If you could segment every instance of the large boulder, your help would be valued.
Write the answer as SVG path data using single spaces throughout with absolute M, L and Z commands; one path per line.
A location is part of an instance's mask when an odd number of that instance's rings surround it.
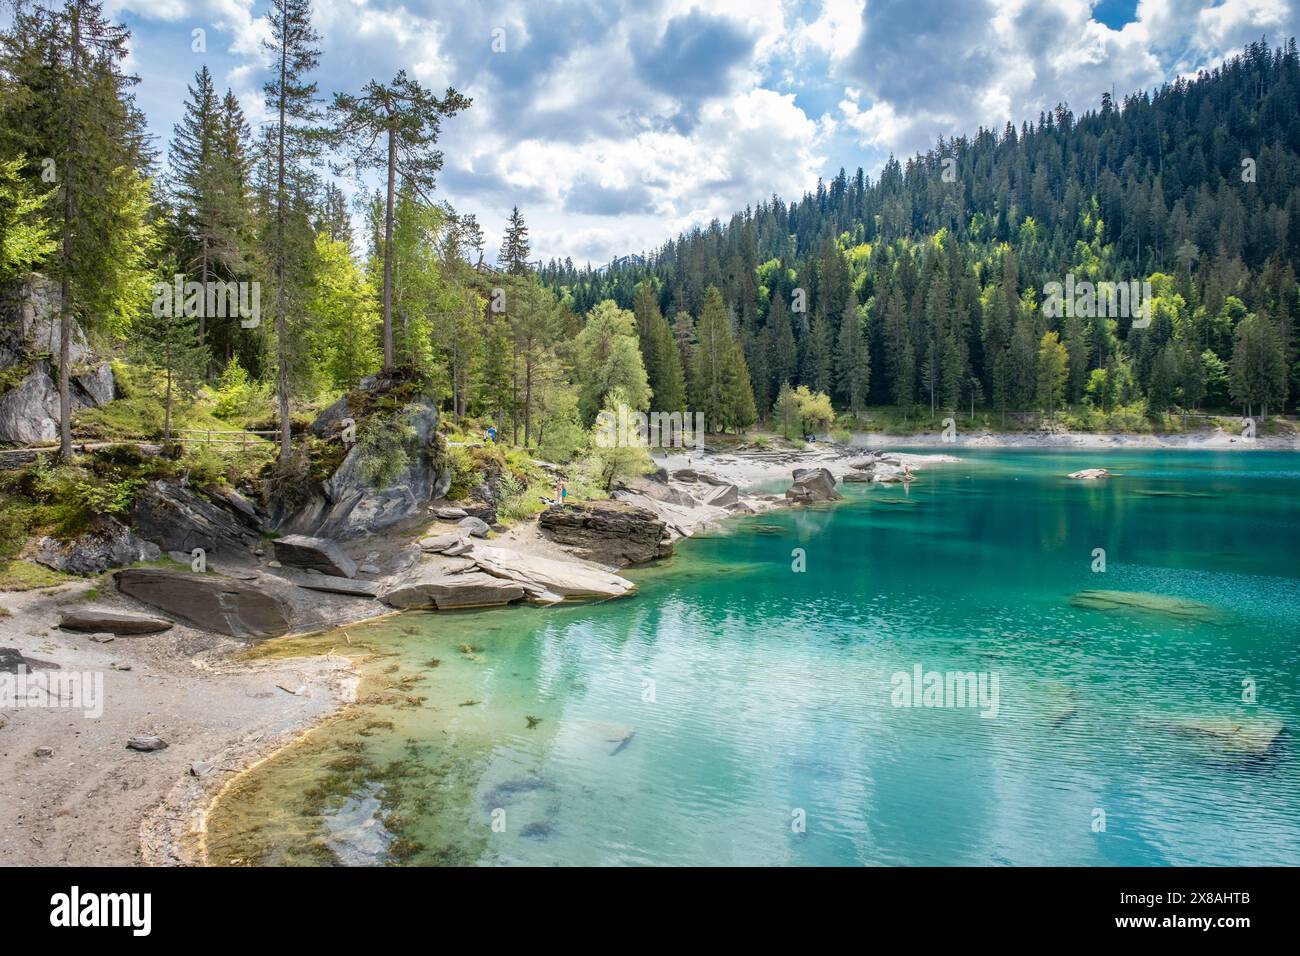
M 93 607 L 68 608 L 61 613 L 60 627 L 66 630 L 93 633 L 111 633 L 117 635 L 136 635 L 163 632 L 173 627 L 173 623 L 166 619 Z
M 35 273 L 24 283 L 0 292 L 0 371 L 6 371 L 11 387 L 0 396 L 0 442 L 27 444 L 51 442 L 58 438 L 59 402 L 56 371 L 61 339 L 60 302 L 58 285 Z M 73 411 L 110 402 L 115 397 L 116 387 L 111 365 L 95 358 L 78 323 L 73 319 L 69 343 L 70 379 L 69 397 Z
M 292 618 L 291 609 L 280 597 L 250 582 L 238 581 L 215 574 L 155 569 L 126 569 L 115 573 L 114 577 L 121 592 L 200 628 L 244 639 L 272 637 L 288 633 Z
M 524 595 L 524 588 L 517 583 L 478 571 L 450 572 L 440 563 L 421 562 L 393 580 L 380 597 L 389 606 L 403 609 L 432 607 L 441 610 L 500 606 L 520 600 Z
M 553 506 L 542 512 L 538 519 L 539 527 L 556 542 L 571 547 L 580 555 L 605 564 L 619 565 L 649 561 L 672 554 L 672 539 L 665 522 L 650 510 L 620 501 L 594 501 L 562 506 Z
M 531 599 L 546 603 L 554 603 L 559 600 L 583 600 L 617 598 L 636 592 L 636 584 L 597 566 L 576 560 L 558 560 L 480 544 L 470 556 L 482 572 L 519 583 L 528 591 Z
M 189 488 L 175 483 L 160 480 L 148 483 L 138 494 L 131 513 L 132 523 L 140 536 L 160 546 L 163 550 L 189 553 L 199 547 L 209 554 L 238 554 L 247 553 L 258 546 L 260 539 L 254 527 L 243 513 L 205 499 Z
M 720 484 L 712 483 L 703 486 L 699 499 L 702 503 L 710 506 L 726 508 L 737 504 L 740 496 L 736 485 L 728 483 Z
M 829 470 L 822 468 L 813 469 L 796 469 L 793 473 L 794 483 L 785 493 L 786 498 L 796 503 L 808 503 L 839 500 L 841 497 L 835 489 L 835 479 Z
M 652 478 L 631 478 L 622 483 L 627 491 L 659 501 L 686 507 L 694 507 L 698 502 L 698 498 L 679 483 L 670 482 L 666 480 L 656 480 Z
M 161 550 L 157 545 L 140 539 L 127 527 L 112 517 L 100 516 L 90 530 L 70 540 L 62 541 L 47 536 L 36 540 L 34 547 L 33 560 L 52 569 L 67 573 L 87 575 L 100 573 L 109 569 L 161 558 Z
M 272 544 L 276 559 L 285 566 L 318 571 L 322 574 L 352 578 L 356 576 L 357 570 L 355 562 L 341 551 L 337 543 L 327 538 L 302 535 L 291 535 L 275 540 Z
M 404 406 L 401 422 L 390 425 L 403 431 L 403 461 L 396 473 L 382 481 L 376 480 L 373 454 L 362 440 L 354 443 L 332 475 L 291 508 L 274 507 L 270 523 L 274 530 L 343 539 L 381 531 L 425 515 L 429 503 L 443 497 L 450 486 L 451 472 L 440 451 L 440 441 L 436 433 L 439 412 L 433 399 L 417 399 Z M 346 396 L 321 413 L 310 429 L 316 435 L 337 440 L 343 420 L 354 417 L 360 439 L 366 430 L 361 411 L 350 406 L 354 398 Z M 361 386 L 363 392 L 394 387 L 384 379 L 367 379 Z

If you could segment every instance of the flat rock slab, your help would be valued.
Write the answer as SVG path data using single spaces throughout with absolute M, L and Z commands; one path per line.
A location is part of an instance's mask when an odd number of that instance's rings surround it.
M 332 539 L 302 535 L 289 535 L 272 542 L 276 559 L 286 566 L 318 571 L 324 574 L 352 578 L 356 576 L 357 570 L 355 563 L 346 555 Z
M 555 595 L 564 600 L 582 600 L 616 598 L 634 593 L 637 586 L 630 581 L 610 572 L 585 562 L 557 560 L 490 546 L 478 546 L 470 557 L 477 567 L 487 574 L 515 582 L 523 586 L 543 603 L 552 603 Z
M 382 586 L 376 582 L 351 579 L 325 574 L 303 574 L 282 570 L 275 575 L 305 590 L 363 598 L 377 598 Z
M 1072 479 L 1087 480 L 1109 477 L 1111 474 L 1106 468 L 1090 468 L 1070 473 L 1067 477 Z
M 291 610 L 283 600 L 259 586 L 216 575 L 158 569 L 127 569 L 115 573 L 114 577 L 121 592 L 160 609 L 197 627 L 240 638 L 262 638 L 282 635 L 290 629 Z
M 473 516 L 468 516 L 458 521 L 458 526 L 465 533 L 482 538 L 486 538 L 490 530 L 489 525 L 481 519 Z
M 64 610 L 61 614 L 60 627 L 67 630 L 96 633 L 108 632 L 117 635 L 138 635 L 162 632 L 173 627 L 173 623 L 167 619 L 91 607 Z
M 465 542 L 465 534 L 462 530 L 424 538 L 419 541 L 418 545 L 421 550 L 426 552 L 443 553 Z
M 1246 717 L 1242 718 L 1180 718 L 1167 721 L 1164 726 L 1171 731 L 1189 736 L 1202 738 L 1216 747 L 1229 753 L 1251 756 L 1263 756 L 1271 750 L 1286 726 L 1280 720 L 1264 717 Z
M 44 669 L 60 669 L 58 664 L 54 663 L 25 657 L 20 651 L 14 648 L 0 647 L 0 673 L 15 673 L 21 666 L 27 670 Z
M 418 564 L 394 581 L 382 595 L 382 600 L 388 605 L 402 609 L 435 607 L 440 610 L 501 606 L 522 599 L 525 590 L 517 583 L 478 571 L 459 573 L 448 573 L 443 567 Z
M 1086 590 L 1077 593 L 1070 598 L 1072 606 L 1109 612 L 1121 612 L 1168 617 L 1185 620 L 1207 622 L 1218 622 L 1224 617 L 1219 609 L 1206 604 L 1177 597 L 1148 592 L 1131 592 L 1111 590 Z

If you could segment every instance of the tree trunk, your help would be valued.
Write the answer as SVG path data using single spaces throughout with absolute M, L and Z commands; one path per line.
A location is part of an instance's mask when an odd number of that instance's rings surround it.
M 282 37 L 278 110 L 277 201 L 277 236 L 278 246 L 276 251 L 277 295 L 276 323 L 278 368 L 277 377 L 277 401 L 280 420 L 280 436 L 279 463 L 285 465 L 292 455 L 291 436 L 287 335 L 285 308 L 286 293 L 285 284 L 285 136 L 286 106 L 285 85 L 287 81 L 287 37 Z
M 60 333 L 59 374 L 59 402 L 60 460 L 67 465 L 72 461 L 70 386 L 69 381 L 71 322 L 71 230 L 75 209 L 73 193 L 73 150 L 78 140 L 76 132 L 76 109 L 69 113 L 69 147 L 63 170 L 64 184 Z M 79 8 L 72 7 L 71 82 L 75 89 L 79 74 L 80 36 Z
M 384 254 L 383 327 L 383 370 L 390 373 L 394 366 L 394 352 L 392 322 L 392 245 L 394 218 L 395 170 L 396 164 L 396 143 L 395 132 L 390 125 L 388 132 L 388 151 Z

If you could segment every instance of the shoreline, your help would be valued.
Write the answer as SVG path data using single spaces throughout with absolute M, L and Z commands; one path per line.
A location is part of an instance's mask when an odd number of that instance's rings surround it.
M 204 865 L 207 816 L 229 785 L 355 703 L 361 673 L 352 658 L 334 655 L 238 661 L 237 656 L 251 645 L 179 624 L 165 633 L 94 644 L 86 636 L 57 629 L 58 608 L 83 599 L 98 583 L 91 578 L 50 589 L 0 594 L 0 604 L 14 613 L 0 619 L 0 644 L 67 669 L 103 668 L 109 704 L 101 720 L 87 720 L 72 711 L 36 707 L 6 712 L 0 741 L 0 813 L 0 864 Z M 757 489 L 790 480 L 795 467 L 825 468 L 839 479 L 872 448 L 891 448 L 890 455 L 917 470 L 962 459 L 937 451 L 937 439 L 922 435 L 908 439 L 865 433 L 851 446 L 817 444 L 801 449 L 671 454 L 654 460 L 670 472 L 689 467 L 716 481 L 733 483 L 758 510 L 789 506 Z M 1072 441 L 1080 436 L 1050 436 L 1050 442 L 1019 434 L 1017 444 L 999 444 L 1000 436 L 983 434 L 942 446 L 946 448 L 1144 449 L 1201 447 L 1213 450 L 1298 450 L 1300 442 L 1260 439 L 1255 443 L 1184 441 L 1174 445 L 1125 440 L 1152 436 L 1100 436 L 1104 443 L 1093 445 Z M 329 618 L 285 637 L 335 630 L 401 612 L 358 599 L 312 594 L 310 600 L 324 605 Z M 535 517 L 519 523 L 489 542 L 552 558 L 579 560 L 541 534 Z M 680 509 L 694 519 L 680 529 L 682 538 L 748 510 L 731 511 L 703 505 Z M 124 748 L 127 735 L 158 732 L 170 745 L 164 752 L 138 753 Z M 107 589 L 95 604 L 140 610 L 133 600 Z M 36 747 L 53 747 L 53 757 L 35 757 Z M 212 768 L 197 776 L 190 771 L 195 764 Z M 925 447 L 927 452 L 896 452 L 891 449 Z

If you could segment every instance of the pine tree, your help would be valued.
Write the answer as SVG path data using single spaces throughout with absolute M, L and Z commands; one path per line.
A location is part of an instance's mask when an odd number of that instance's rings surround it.
M 442 98 L 435 97 L 402 69 L 387 86 L 371 79 L 357 96 L 336 92 L 331 109 L 332 128 L 330 138 L 337 145 L 349 150 L 353 167 L 360 169 L 383 169 L 386 173 L 383 260 L 383 370 L 392 371 L 395 358 L 393 339 L 392 310 L 393 273 L 391 252 L 397 177 L 428 203 L 444 154 L 435 148 L 442 120 L 470 107 L 472 101 L 449 87 Z
M 697 330 L 697 345 L 694 353 L 693 402 L 696 410 L 705 416 L 706 427 L 721 431 L 748 427 L 756 418 L 752 387 L 742 353 L 734 337 L 721 294 L 715 285 L 706 290 Z
M 846 405 L 855 417 L 860 416 L 865 408 L 870 382 L 870 355 L 861 325 L 861 321 L 855 304 L 851 298 L 846 303 L 841 321 L 837 352 L 837 388 Z
M 530 252 L 528 237 L 528 231 L 518 207 L 513 206 L 498 257 L 498 263 L 511 275 L 526 275 L 530 270 L 529 262 Z
M 303 198 L 314 191 L 315 177 L 310 166 L 320 154 L 321 140 L 315 125 L 321 115 L 317 106 L 317 85 L 305 78 L 319 64 L 318 35 L 312 27 L 309 0 L 273 0 L 267 18 L 270 39 L 263 44 L 273 58 L 274 78 L 264 86 L 267 111 L 272 117 L 268 159 L 270 178 L 267 189 L 271 215 L 268 256 L 276 284 L 274 304 L 277 345 L 277 402 L 280 422 L 279 463 L 286 466 L 292 453 L 291 434 L 291 338 L 300 319 L 307 282 L 298 265 L 308 259 L 314 241 L 304 215 Z
M 146 219 L 149 196 L 144 172 L 149 163 L 144 118 L 135 105 L 131 89 L 139 79 L 121 72 L 128 50 L 129 30 L 105 18 L 100 1 L 67 0 L 61 8 L 16 9 L 12 29 L 4 35 L 3 73 L 16 91 L 4 100 L 4 114 L 0 119 L 0 142 L 14 154 L 26 152 L 30 164 L 28 174 L 44 193 L 52 180 L 57 190 L 49 209 L 61 245 L 48 264 L 60 286 L 59 405 L 60 457 L 66 462 L 72 459 L 70 371 L 73 316 L 84 326 L 97 323 L 121 332 L 147 304 L 151 279 L 144 262 L 155 244 L 154 228 Z

